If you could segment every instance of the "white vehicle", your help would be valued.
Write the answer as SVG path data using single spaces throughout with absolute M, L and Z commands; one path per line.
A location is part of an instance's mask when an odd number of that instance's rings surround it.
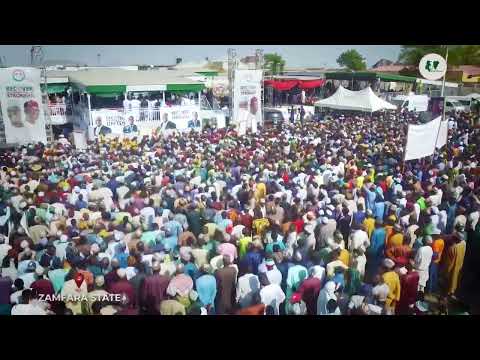
M 471 106 L 474 100 L 480 99 L 480 95 L 478 94 L 468 94 L 470 95 L 460 96 L 450 96 L 446 97 L 446 101 L 457 101 L 466 108 L 464 111 L 469 111 L 471 110 Z
M 467 107 L 464 105 L 458 100 L 454 100 L 447 97 L 445 103 L 445 111 L 448 112 L 454 111 L 456 112 L 467 111 Z
M 401 109 L 405 109 L 409 111 L 424 112 L 428 110 L 429 98 L 427 95 L 415 95 L 412 94 L 408 95 L 399 95 L 393 98 L 392 98 L 391 102 L 396 105 Z

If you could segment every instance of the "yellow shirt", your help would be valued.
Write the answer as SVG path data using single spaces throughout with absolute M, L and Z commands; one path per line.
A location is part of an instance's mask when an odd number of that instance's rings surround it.
M 262 236 L 263 234 L 263 233 L 270 224 L 268 220 L 264 218 L 260 218 L 262 219 L 257 219 L 253 221 L 252 226 L 255 231 L 256 231 L 256 235 L 258 235 Z
M 393 226 L 389 225 L 385 225 L 387 226 L 384 226 L 386 234 L 386 243 L 388 246 L 390 239 L 391 235 L 392 237 L 393 231 Z
M 365 225 L 366 231 L 367 233 L 369 238 L 371 238 L 371 235 L 375 227 L 375 219 L 373 218 L 366 218 L 363 222 L 364 227 Z
M 266 185 L 263 183 L 259 183 L 256 185 L 255 196 L 256 201 L 260 201 L 258 200 L 263 199 L 266 197 Z
M 350 256 L 349 252 L 347 250 L 343 249 L 342 249 L 338 258 L 338 260 L 342 261 L 347 267 L 349 266 Z
M 363 176 L 359 176 L 358 178 L 357 176 L 356 183 L 356 187 L 360 189 L 361 188 L 363 187 L 364 182 L 365 178 Z
M 400 293 L 401 289 L 400 284 L 400 280 L 398 274 L 393 271 L 389 271 L 385 273 L 382 275 L 384 281 L 388 286 L 390 290 L 385 303 L 388 306 L 394 306 L 396 301 L 400 301 Z
M 395 233 L 397 234 L 392 235 L 389 241 L 388 242 L 388 247 L 390 247 L 401 246 L 403 243 L 403 234 L 399 233 Z

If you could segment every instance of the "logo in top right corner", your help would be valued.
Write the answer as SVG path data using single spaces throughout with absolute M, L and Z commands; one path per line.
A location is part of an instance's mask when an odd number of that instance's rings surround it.
M 423 77 L 428 80 L 438 80 L 442 78 L 445 74 L 447 69 L 447 63 L 443 57 L 434 53 L 425 55 L 420 61 L 419 66 L 419 71 L 422 76 Z

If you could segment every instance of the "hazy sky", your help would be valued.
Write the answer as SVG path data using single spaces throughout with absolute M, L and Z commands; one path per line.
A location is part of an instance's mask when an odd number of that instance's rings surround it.
M 223 59 L 227 57 L 227 48 L 231 47 L 236 49 L 238 56 L 253 55 L 256 48 L 260 48 L 267 52 L 278 52 L 286 61 L 287 67 L 337 67 L 336 60 L 342 51 L 354 48 L 358 50 L 366 59 L 368 67 L 372 66 L 375 62 L 382 58 L 396 61 L 400 50 L 400 45 L 254 45 L 250 46 L 222 45 L 48 45 L 43 47 L 45 60 L 68 60 L 77 63 L 92 65 L 98 65 L 98 59 L 97 54 L 101 54 L 100 65 L 163 64 L 173 64 L 178 56 L 182 58 L 184 62 L 194 62 L 201 61 L 208 57 L 212 59 Z M 0 57 L 5 58 L 7 66 L 22 65 L 28 65 L 30 61 L 30 45 L 0 45 Z

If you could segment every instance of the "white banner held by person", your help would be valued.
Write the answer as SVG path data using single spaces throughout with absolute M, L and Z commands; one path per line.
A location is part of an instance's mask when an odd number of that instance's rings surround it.
M 41 80 L 41 73 L 40 69 L 21 67 L 0 69 L 0 106 L 2 113 L 5 130 L 6 142 L 23 144 L 31 142 L 47 142 L 44 111 L 43 112 L 42 95 L 40 86 Z
M 422 158 L 434 154 L 441 118 L 442 117 L 437 117 L 437 118 L 425 124 L 419 125 L 409 125 L 408 127 L 407 142 L 404 161 Z
M 262 70 L 235 70 L 233 110 L 233 121 L 237 126 L 239 135 L 244 135 L 249 128 L 254 134 L 257 129 L 257 124 L 262 124 L 262 99 L 261 95 L 262 81 Z
M 438 135 L 437 143 L 436 144 L 436 148 L 439 149 L 443 147 L 443 146 L 447 144 L 448 136 L 448 120 L 444 120 L 446 121 L 440 121 L 440 129 Z

